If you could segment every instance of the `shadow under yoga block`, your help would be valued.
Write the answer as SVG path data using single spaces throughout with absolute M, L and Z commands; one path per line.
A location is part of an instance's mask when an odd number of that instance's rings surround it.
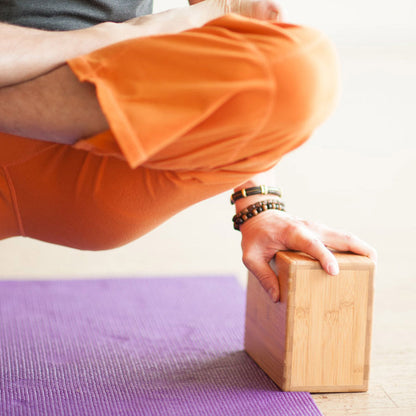
M 368 386 L 372 317 L 374 263 L 365 257 L 347 253 L 334 253 L 339 263 L 340 271 L 339 276 L 330 276 L 323 271 L 319 262 L 304 254 L 297 252 L 279 252 L 275 259 L 281 294 L 279 303 L 273 303 L 256 278 L 249 273 L 246 304 L 245 338 L 244 342 L 246 351 L 280 388 L 285 391 L 342 392 L 367 391 Z

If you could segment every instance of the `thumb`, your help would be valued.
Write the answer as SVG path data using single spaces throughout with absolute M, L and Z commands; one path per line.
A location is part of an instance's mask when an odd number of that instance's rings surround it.
M 263 261 L 257 261 L 253 262 L 246 266 L 255 277 L 257 278 L 264 289 L 269 295 L 273 302 L 278 302 L 280 298 L 280 293 L 278 280 L 276 275 L 268 263 Z

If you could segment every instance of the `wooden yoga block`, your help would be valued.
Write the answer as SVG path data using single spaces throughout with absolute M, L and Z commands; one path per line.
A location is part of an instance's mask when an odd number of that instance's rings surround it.
M 341 392 L 367 391 L 368 385 L 372 318 L 374 263 L 366 257 L 345 253 L 334 253 L 339 263 L 340 271 L 339 276 L 329 276 L 322 269 L 319 262 L 304 254 L 297 252 L 280 252 L 276 255 L 275 263 L 281 291 L 279 303 L 273 303 L 256 278 L 250 274 L 248 280 L 245 331 L 245 350 L 283 391 Z

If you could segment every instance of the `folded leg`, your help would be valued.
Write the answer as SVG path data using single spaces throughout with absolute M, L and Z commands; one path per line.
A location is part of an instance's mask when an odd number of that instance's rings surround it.
M 303 27 L 265 22 L 229 15 L 211 22 L 201 28 L 174 35 L 135 39 L 117 44 L 68 62 L 70 67 L 80 81 L 95 86 L 99 104 L 109 126 L 109 130 L 79 141 L 73 146 L 47 145 L 26 159 L 4 161 L 3 167 L 10 196 L 18 229 L 14 233 L 81 249 L 103 249 L 118 246 L 139 237 L 187 206 L 226 190 L 271 167 L 286 153 L 304 142 L 333 107 L 337 88 L 337 64 L 331 44 L 319 33 Z M 2 135 L 0 139 L 0 146 L 11 147 L 11 136 Z M 15 145 L 30 146 L 33 140 L 19 138 Z

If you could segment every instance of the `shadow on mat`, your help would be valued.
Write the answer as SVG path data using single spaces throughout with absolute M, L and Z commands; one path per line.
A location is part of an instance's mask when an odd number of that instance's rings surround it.
M 235 351 L 212 359 L 195 361 L 192 366 L 185 370 L 184 380 L 187 376 L 194 382 L 206 386 L 211 384 L 217 389 L 221 387 L 227 388 L 244 389 L 249 389 L 265 391 L 280 391 L 274 383 L 253 360 L 249 357 L 245 351 Z M 217 377 L 220 373 L 223 377 Z M 181 371 L 177 376 L 179 379 Z
M 184 361 L 183 357 L 177 362 L 159 362 L 156 367 L 154 372 L 146 374 L 147 382 L 152 381 L 156 385 L 174 386 L 176 389 L 193 387 L 195 389 L 203 389 L 206 391 L 218 391 L 231 390 L 236 392 L 249 390 L 262 391 L 280 391 L 279 389 L 263 371 L 247 354 L 244 350 L 241 350 L 222 354 L 211 358 L 188 360 Z M 140 379 L 144 375 L 138 375 Z

